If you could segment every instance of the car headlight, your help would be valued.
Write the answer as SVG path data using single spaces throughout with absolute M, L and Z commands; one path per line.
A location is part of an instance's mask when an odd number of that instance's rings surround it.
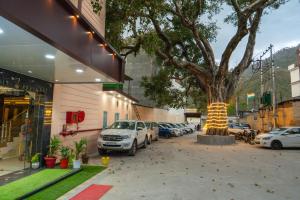
M 268 136 L 268 137 L 261 138 L 264 140 L 269 140 L 273 137 L 272 136 Z
M 128 135 L 124 135 L 123 134 L 122 139 L 129 139 L 131 137 Z

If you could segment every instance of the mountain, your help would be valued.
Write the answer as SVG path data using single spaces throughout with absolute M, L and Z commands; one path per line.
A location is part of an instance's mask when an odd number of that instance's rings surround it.
M 286 100 L 291 98 L 290 75 L 288 68 L 289 65 L 296 63 L 296 49 L 300 48 L 300 44 L 297 46 L 284 48 L 278 51 L 273 55 L 275 68 L 275 78 L 276 88 L 277 100 L 278 102 Z M 236 91 L 236 95 L 239 96 L 241 102 L 246 102 L 246 97 L 247 93 L 255 93 L 257 98 L 260 96 L 260 72 L 253 72 L 251 67 L 245 71 L 242 76 Z M 271 70 L 265 70 L 264 77 L 265 91 L 272 89 Z M 266 65 L 268 61 L 266 58 L 262 63 L 265 63 L 262 65 Z

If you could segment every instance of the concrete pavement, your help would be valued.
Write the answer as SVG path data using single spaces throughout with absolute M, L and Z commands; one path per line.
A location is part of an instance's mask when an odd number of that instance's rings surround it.
M 68 199 L 93 183 L 98 184 L 113 185 L 113 188 L 101 199 L 106 200 L 194 200 L 202 199 L 207 200 L 267 200 L 282 199 L 300 200 L 300 150 L 286 150 L 276 151 L 268 149 L 264 149 L 244 143 L 228 146 L 208 146 L 196 144 L 196 134 L 176 138 L 168 139 L 161 139 L 145 149 L 140 149 L 135 157 L 129 157 L 125 154 L 119 153 L 110 154 L 111 158 L 111 163 L 109 169 L 91 179 L 85 183 L 71 191 L 60 199 Z M 91 159 L 91 163 L 96 164 L 100 164 L 100 156 Z

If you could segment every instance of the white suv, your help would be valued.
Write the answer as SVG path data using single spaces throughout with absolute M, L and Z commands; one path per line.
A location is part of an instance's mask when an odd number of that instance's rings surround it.
M 255 143 L 265 147 L 270 147 L 273 149 L 280 149 L 284 147 L 300 147 L 300 127 L 286 127 L 282 128 L 276 129 L 266 134 L 259 134 L 255 139 Z
M 117 121 L 112 124 L 109 128 L 105 129 L 100 133 L 97 144 L 99 155 L 107 153 L 107 150 L 124 151 L 128 151 L 128 155 L 134 156 L 138 147 L 146 147 L 148 142 L 147 130 L 146 126 L 143 121 L 127 120 L 122 121 Z

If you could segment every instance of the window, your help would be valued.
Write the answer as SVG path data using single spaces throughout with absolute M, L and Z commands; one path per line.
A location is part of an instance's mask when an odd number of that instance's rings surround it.
M 137 128 L 143 128 L 144 130 L 145 126 L 144 123 L 140 122 L 137 123 Z
M 102 125 L 104 125 L 101 127 L 106 128 L 107 128 L 108 124 L 107 126 L 107 113 L 105 110 L 103 113 L 103 121 Z
M 292 134 L 300 134 L 300 129 L 298 128 L 293 128 L 287 131 L 289 132 L 287 133 Z
M 119 113 L 115 113 L 115 121 L 118 121 L 120 117 L 120 114 Z
M 126 120 L 128 120 L 128 114 L 126 114 L 125 117 Z
M 135 128 L 135 122 L 129 122 L 121 121 L 117 121 L 119 122 L 114 122 L 113 125 L 111 125 L 110 129 L 127 129 L 134 130 Z

